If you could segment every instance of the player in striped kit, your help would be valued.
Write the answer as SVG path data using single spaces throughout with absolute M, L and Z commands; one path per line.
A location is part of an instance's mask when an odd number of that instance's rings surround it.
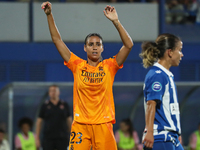
M 179 105 L 178 101 L 177 96 L 176 86 L 174 82 L 174 76 L 169 70 L 171 66 L 178 66 L 183 56 L 182 49 L 182 41 L 177 37 L 171 34 L 162 34 L 157 37 L 156 42 L 147 42 L 143 43 L 141 56 L 143 60 L 143 64 L 145 68 L 153 66 L 149 71 L 146 76 L 144 86 L 144 97 L 145 119 L 146 125 L 143 137 L 144 150 L 150 149 L 155 150 L 183 150 L 183 148 L 179 141 L 179 137 L 181 133 Z

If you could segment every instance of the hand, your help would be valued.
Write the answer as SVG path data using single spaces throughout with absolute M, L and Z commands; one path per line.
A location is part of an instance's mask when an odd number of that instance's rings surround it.
M 51 3 L 47 1 L 48 2 L 43 2 L 41 6 L 42 10 L 43 8 L 46 15 L 50 15 L 51 13 L 52 7 Z
M 147 148 L 153 148 L 154 140 L 153 132 L 148 132 L 148 130 L 142 142 L 145 146 Z
M 115 8 L 108 5 L 105 7 L 104 14 L 109 20 L 114 21 L 118 21 L 118 16 Z

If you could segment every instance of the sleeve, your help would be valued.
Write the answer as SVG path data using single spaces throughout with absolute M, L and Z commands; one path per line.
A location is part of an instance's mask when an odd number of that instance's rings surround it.
M 19 138 L 16 134 L 15 139 L 15 147 L 16 149 L 21 148 L 21 143 Z
M 111 58 L 107 59 L 107 63 L 109 67 L 109 69 L 113 71 L 114 74 L 116 74 L 119 69 L 123 68 L 123 63 L 120 67 L 118 64 L 116 60 L 116 55 Z
M 193 133 L 190 137 L 189 145 L 191 147 L 189 148 L 196 149 L 197 138 L 195 134 Z
M 43 104 L 40 109 L 38 117 L 44 119 L 45 115 L 45 104 Z
M 73 53 L 71 51 L 71 55 L 70 58 L 68 62 L 64 61 L 64 65 L 68 67 L 72 72 L 75 72 L 76 66 L 80 63 L 84 61 L 84 60 L 80 58 Z
M 68 103 L 65 102 L 65 108 L 67 112 L 67 118 L 71 116 L 69 104 L 68 106 Z
M 116 143 L 119 143 L 120 138 L 119 133 L 117 130 L 115 133 L 115 137 Z
M 156 74 L 158 73 L 155 74 L 147 79 L 145 82 L 146 97 L 146 101 L 151 100 L 158 100 L 162 101 L 162 98 L 164 94 L 165 90 L 165 86 L 167 83 L 165 76 L 162 74 Z

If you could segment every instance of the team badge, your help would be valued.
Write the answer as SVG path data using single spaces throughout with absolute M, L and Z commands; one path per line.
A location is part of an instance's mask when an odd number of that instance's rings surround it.
M 162 87 L 161 83 L 159 82 L 155 82 L 152 84 L 152 88 L 154 92 L 155 90 L 157 92 L 161 91 Z
M 101 65 L 99 68 L 99 71 L 103 71 L 103 67 Z
M 159 74 L 163 71 L 160 70 L 155 71 L 155 72 Z

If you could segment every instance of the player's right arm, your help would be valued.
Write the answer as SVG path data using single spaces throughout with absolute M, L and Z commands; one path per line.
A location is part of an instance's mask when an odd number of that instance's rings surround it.
M 144 144 L 146 148 L 153 148 L 154 139 L 153 132 L 153 128 L 155 116 L 156 106 L 156 101 L 152 100 L 148 100 L 150 101 L 147 101 L 147 107 L 145 115 L 146 128 L 147 130 L 146 134 L 142 142 Z
M 53 16 L 52 11 L 52 7 L 51 3 L 47 1 L 47 2 L 42 3 L 41 8 L 45 10 L 44 11 L 47 16 L 48 23 L 51 36 L 52 40 L 56 47 L 58 51 L 64 60 L 67 62 L 69 61 L 71 54 L 70 50 L 68 48 L 63 41 L 62 42 L 61 36 L 56 26 Z
M 40 147 L 40 136 L 41 128 L 43 120 L 43 119 L 39 117 L 38 119 L 37 117 L 36 128 L 36 137 L 37 141 L 36 141 L 39 147 Z

